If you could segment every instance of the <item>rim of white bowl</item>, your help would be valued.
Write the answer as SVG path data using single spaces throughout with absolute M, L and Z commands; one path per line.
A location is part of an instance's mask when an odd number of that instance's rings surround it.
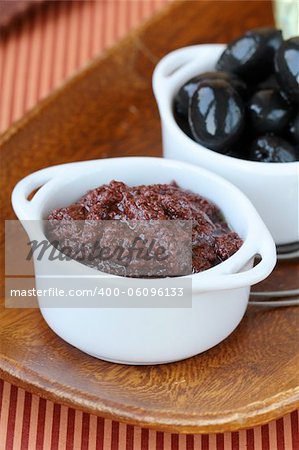
M 89 173 L 99 170 L 94 164 L 113 165 L 125 160 L 131 164 L 135 162 L 142 163 L 149 161 L 160 164 L 166 168 L 168 167 L 185 171 L 189 173 L 192 171 L 198 174 L 205 174 L 218 184 L 222 184 L 223 187 L 229 191 L 234 191 L 239 198 L 243 206 L 245 216 L 248 225 L 247 234 L 240 249 L 226 260 L 204 271 L 195 274 L 191 274 L 186 277 L 202 277 L 216 272 L 225 274 L 229 274 L 226 269 L 231 271 L 235 270 L 238 271 L 253 257 L 259 253 L 265 236 L 271 248 L 275 248 L 275 245 L 269 232 L 252 203 L 240 189 L 222 177 L 208 170 L 189 163 L 156 157 L 142 157 L 130 156 L 128 157 L 110 158 L 70 163 L 53 166 L 35 172 L 22 179 L 15 187 L 12 196 L 12 201 L 14 209 L 18 217 L 23 224 L 25 220 L 30 220 L 30 215 L 33 214 L 33 220 L 44 220 L 38 215 L 44 201 L 57 190 L 62 189 L 65 183 L 79 179 L 82 174 L 77 171 L 81 168 L 89 168 Z M 26 193 L 28 194 L 34 190 L 34 179 L 36 179 L 39 186 L 42 178 L 46 180 L 45 184 L 40 187 L 30 202 L 26 198 Z M 97 269 L 90 268 L 75 260 L 71 263 L 78 264 L 95 273 L 100 273 Z M 22 214 L 24 208 L 27 209 L 27 217 Z M 66 176 L 67 165 L 69 170 L 68 172 L 69 176 Z M 30 192 L 25 188 L 30 185 Z M 118 276 L 109 274 L 112 278 Z M 44 230 L 41 229 L 42 233 L 44 237 Z M 49 177 L 49 173 L 54 174 Z M 217 202 L 213 201 L 218 207 Z M 74 169 L 73 173 L 70 169 Z M 238 201 L 238 208 L 240 204 Z

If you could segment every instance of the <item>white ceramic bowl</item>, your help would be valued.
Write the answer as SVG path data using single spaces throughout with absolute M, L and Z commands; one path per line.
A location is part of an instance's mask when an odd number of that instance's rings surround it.
M 51 328 L 66 341 L 85 352 L 101 359 L 129 364 L 152 364 L 170 362 L 186 358 L 204 351 L 217 344 L 228 336 L 240 322 L 246 309 L 251 285 L 260 281 L 269 275 L 276 262 L 275 245 L 271 236 L 255 209 L 245 195 L 230 183 L 206 170 L 185 163 L 158 158 L 132 157 L 90 161 L 51 167 L 34 173 L 20 181 L 16 186 L 12 195 L 13 208 L 29 234 L 33 233 L 27 220 L 37 220 L 36 232 L 42 240 L 44 233 L 41 221 L 54 208 L 69 205 L 89 190 L 114 179 L 123 181 L 130 185 L 177 182 L 181 187 L 203 195 L 219 206 L 231 226 L 244 240 L 242 248 L 226 261 L 206 271 L 189 276 L 192 280 L 192 308 L 156 308 L 112 309 L 44 308 L 40 300 L 41 312 Z M 51 273 L 48 260 L 44 258 L 40 261 L 35 260 L 36 283 L 38 288 L 47 288 L 48 280 L 41 275 Z M 90 286 L 95 287 L 99 272 L 72 260 L 71 271 L 73 275 L 90 274 Z M 67 289 L 71 281 L 67 276 L 70 272 L 70 263 L 57 261 L 57 268 Z M 253 259 L 256 254 L 262 255 L 260 263 L 253 268 Z M 31 201 L 27 200 L 29 194 L 38 187 L 40 188 Z
M 215 64 L 226 46 L 221 44 L 206 44 L 192 46 L 179 49 L 168 54 L 158 63 L 153 76 L 153 87 L 161 118 L 164 156 L 171 159 L 181 160 L 195 164 L 210 170 L 226 178 L 240 188 L 251 200 L 269 229 L 277 245 L 295 243 L 299 241 L 299 162 L 287 163 L 264 163 L 242 160 L 220 154 L 210 150 L 195 142 L 181 130 L 174 119 L 173 110 L 173 99 L 178 90 L 187 80 L 200 73 L 215 69 Z

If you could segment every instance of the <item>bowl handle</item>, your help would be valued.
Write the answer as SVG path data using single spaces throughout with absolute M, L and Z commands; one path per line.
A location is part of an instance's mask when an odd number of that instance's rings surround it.
M 17 216 L 21 221 L 39 219 L 36 205 L 38 197 L 38 191 L 29 201 L 28 196 L 38 189 L 45 185 L 55 177 L 65 172 L 67 166 L 72 166 L 73 164 L 69 164 L 54 166 L 37 171 L 19 181 L 12 192 L 12 206 Z
M 193 67 L 196 68 L 200 62 L 205 59 L 207 60 L 211 59 L 211 55 L 217 59 L 215 52 L 219 52 L 219 57 L 225 46 L 222 44 L 203 44 L 201 45 L 194 45 L 178 49 L 168 54 L 160 60 L 155 69 L 153 75 L 153 88 L 155 96 L 158 101 L 167 93 L 172 92 L 174 86 L 178 86 L 184 83 L 186 79 L 191 78 L 189 74 Z
M 276 248 L 273 240 L 269 232 L 265 228 L 265 233 L 262 233 L 260 249 L 247 254 L 247 260 L 242 259 L 241 267 L 235 267 L 235 270 L 240 270 L 253 258 L 258 255 L 261 258 L 258 264 L 248 270 L 236 273 L 226 273 L 211 275 L 203 278 L 202 280 L 194 278 L 192 280 L 192 289 L 193 293 L 230 289 L 234 289 L 253 285 L 263 280 L 271 273 L 275 266 L 277 260 L 276 253 Z

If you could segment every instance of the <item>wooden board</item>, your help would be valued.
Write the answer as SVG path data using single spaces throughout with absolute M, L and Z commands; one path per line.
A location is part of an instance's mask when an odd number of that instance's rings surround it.
M 0 315 L 0 376 L 44 397 L 93 413 L 127 422 L 164 430 L 182 432 L 217 432 L 248 427 L 268 421 L 292 410 L 299 406 L 298 370 L 299 366 L 298 350 L 299 308 L 290 308 L 263 311 L 250 307 L 243 321 L 234 333 L 220 345 L 201 355 L 178 363 L 158 366 L 136 367 L 111 364 L 89 357 L 61 340 L 47 327 L 38 310 L 5 310 L 2 304 Z M 189 2 L 184 1 L 169 5 L 146 24 L 100 58 L 35 109 L 3 136 L 1 148 L 2 173 L 1 204 L 3 219 L 14 218 L 10 203 L 11 191 L 18 180 L 33 171 L 49 165 L 79 160 L 126 155 L 161 155 L 160 121 L 151 88 L 151 75 L 155 64 L 163 55 L 177 47 L 198 43 L 228 41 L 247 28 L 272 24 L 271 6 L 269 2 L 258 1 L 238 2 L 207 1 Z M 266 288 L 296 288 L 298 262 L 282 263 L 268 281 L 262 285 Z

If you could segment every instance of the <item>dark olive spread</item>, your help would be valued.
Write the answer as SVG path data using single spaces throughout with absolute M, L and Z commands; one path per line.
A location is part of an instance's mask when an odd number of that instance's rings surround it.
M 165 220 L 192 221 L 192 272 L 196 273 L 210 268 L 227 259 L 237 251 L 242 244 L 241 238 L 230 229 L 216 205 L 197 194 L 181 189 L 176 183 L 168 184 L 143 185 L 131 187 L 122 182 L 112 180 L 109 184 L 101 186 L 89 192 L 72 205 L 52 211 L 48 217 L 51 223 L 59 221 L 67 222 L 76 220 L 85 221 L 96 221 L 115 220 L 125 222 L 129 220 Z M 53 225 L 50 237 L 52 241 L 56 238 L 61 238 L 62 232 Z

